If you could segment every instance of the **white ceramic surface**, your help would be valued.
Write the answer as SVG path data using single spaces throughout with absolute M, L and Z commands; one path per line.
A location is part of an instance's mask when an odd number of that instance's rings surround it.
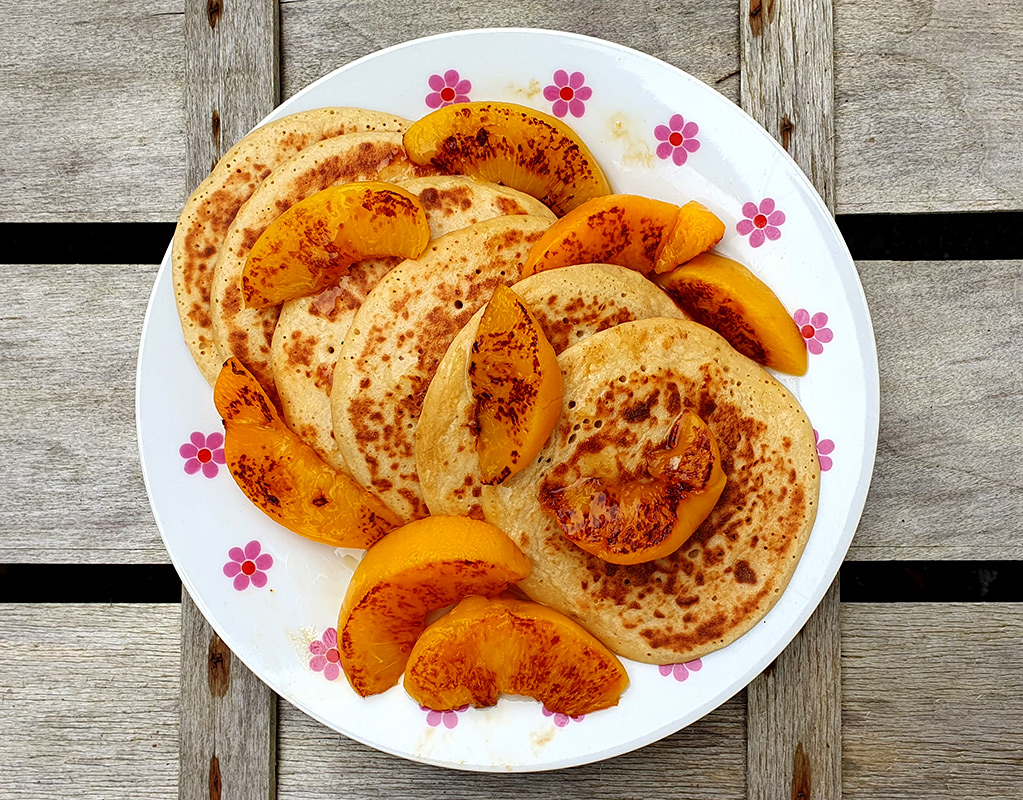
M 518 771 L 567 767 L 627 752 L 693 723 L 741 689 L 775 658 L 805 622 L 830 585 L 850 544 L 867 492 L 877 440 L 878 386 L 876 350 L 865 300 L 847 248 L 816 192 L 784 151 L 761 128 L 726 98 L 682 71 L 643 54 L 605 42 L 562 33 L 511 29 L 461 32 L 410 42 L 369 56 L 333 72 L 280 106 L 267 120 L 324 105 L 362 106 L 417 118 L 448 99 L 512 101 L 564 117 L 595 153 L 616 190 L 678 202 L 699 199 L 728 225 L 718 251 L 745 263 L 771 286 L 805 329 L 811 351 L 809 373 L 800 379 L 778 376 L 801 400 L 820 436 L 823 471 L 818 520 L 794 577 L 775 608 L 748 635 L 699 662 L 667 668 L 627 663 L 631 684 L 617 708 L 574 719 L 550 714 L 528 698 L 504 698 L 496 707 L 438 714 L 421 709 L 399 686 L 369 700 L 357 697 L 337 670 L 330 636 L 356 555 L 307 541 L 276 525 L 248 502 L 218 459 L 222 428 L 209 388 L 190 359 L 175 312 L 169 251 L 159 272 L 144 327 L 138 365 L 137 422 L 144 473 L 154 513 L 172 560 L 192 597 L 230 648 L 281 696 L 339 732 L 380 749 L 423 762 L 471 770 Z

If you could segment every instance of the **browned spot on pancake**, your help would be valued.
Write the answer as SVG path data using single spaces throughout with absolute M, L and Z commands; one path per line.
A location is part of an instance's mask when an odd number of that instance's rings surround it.
M 409 503 L 413 510 L 412 514 L 414 518 L 420 518 L 428 515 L 428 510 L 423 500 L 413 490 L 402 487 L 397 490 L 399 495 Z
M 500 213 L 505 216 L 522 215 L 527 215 L 529 212 L 515 199 L 502 196 L 498 196 L 497 202 Z
M 322 362 L 316 365 L 314 372 L 314 386 L 322 392 L 328 395 L 332 385 L 336 362 L 322 363 Z
M 654 389 L 645 399 L 623 409 L 622 414 L 625 421 L 632 424 L 644 421 L 650 417 L 652 408 L 655 406 L 660 393 L 659 389 Z
M 241 234 L 241 246 L 238 255 L 243 255 L 250 251 L 256 242 L 265 230 L 265 226 L 247 227 Z
M 193 302 L 190 307 L 187 316 L 191 320 L 198 326 L 203 328 L 207 328 L 211 326 L 211 321 L 208 304 L 205 308 L 199 302 Z
M 666 390 L 667 394 L 665 408 L 668 414 L 673 417 L 677 415 L 681 412 L 682 408 L 681 394 L 677 383 L 672 381 L 667 384 Z
M 740 560 L 735 565 L 734 577 L 737 582 L 747 584 L 756 584 L 757 578 L 755 571 L 750 566 L 748 562 L 744 560 Z
M 419 195 L 419 199 L 426 211 L 433 211 L 441 213 L 447 217 L 459 211 L 466 212 L 472 207 L 472 193 L 468 186 L 455 186 L 442 189 L 428 188 Z
M 291 333 L 283 347 L 286 358 L 286 362 L 289 367 L 303 366 L 308 367 L 312 365 L 316 345 L 319 341 L 314 337 L 305 337 L 299 329 Z

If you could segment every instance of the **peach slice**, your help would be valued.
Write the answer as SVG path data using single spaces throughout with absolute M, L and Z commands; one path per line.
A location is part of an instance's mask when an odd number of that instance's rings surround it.
M 477 406 L 478 433 L 477 450 L 483 484 L 500 483 L 526 466 L 536 457 L 556 424 L 562 405 L 563 379 L 556 355 L 537 320 L 513 291 L 502 285 L 497 288 L 481 319 L 467 369 Z
M 297 297 L 315 294 L 337 281 L 354 262 L 379 257 L 415 258 L 422 253 L 431 237 L 424 208 L 416 196 L 396 185 L 370 181 L 342 184 L 318 192 L 292 206 L 269 225 L 252 247 L 243 269 L 242 292 L 246 305 L 253 308 L 272 306 Z
M 529 575 L 531 563 L 503 531 L 487 523 L 463 517 L 434 516 L 415 521 L 394 531 L 369 550 L 353 575 L 341 608 L 337 625 L 341 666 L 354 690 L 363 697 L 384 691 L 398 682 L 417 638 L 426 626 L 426 615 L 470 595 L 496 595 Z
M 446 106 L 428 114 L 410 126 L 404 137 L 404 143 L 410 159 L 417 164 L 433 164 L 444 172 L 465 174 L 518 189 L 539 199 L 560 216 L 593 197 L 610 193 L 609 184 L 591 152 L 569 126 L 551 116 L 517 104 L 492 102 L 470 102 Z
M 672 272 L 657 276 L 655 280 L 692 319 L 718 332 L 739 352 L 763 365 L 794 375 L 805 375 L 808 364 L 805 342 L 796 324 L 772 290 L 744 266 L 733 260 L 705 252 Z
M 367 548 L 402 522 L 385 504 L 353 480 L 322 461 L 312 448 L 286 427 L 266 393 L 247 369 L 236 358 L 230 358 L 222 368 L 214 389 L 214 402 L 225 424 L 225 457 L 230 472 L 246 496 L 265 513 L 286 528 L 307 538 L 334 546 L 358 548 Z
M 556 517 L 564 536 L 582 549 L 610 563 L 626 565 L 642 563 L 669 555 L 684 544 L 713 509 L 724 489 L 726 481 L 716 438 L 701 418 L 687 408 L 672 428 L 666 441 L 659 448 L 647 443 L 642 461 L 644 474 L 622 475 L 612 479 L 597 477 L 583 478 L 567 486 L 560 486 L 548 475 L 541 482 L 539 496 L 541 506 Z
M 707 251 L 721 240 L 725 232 L 725 225 L 715 214 L 698 202 L 692 201 L 680 207 L 673 226 L 662 241 L 657 251 L 654 272 L 661 273 L 672 270 L 703 252 Z
M 509 598 L 492 599 L 469 597 L 426 629 L 418 640 L 409 659 L 404 682 L 405 689 L 420 705 L 437 710 L 449 710 L 467 704 L 478 706 L 494 706 L 500 693 L 530 696 L 542 702 L 549 711 L 571 715 L 586 714 L 616 705 L 629 682 L 626 670 L 618 658 L 587 631 L 565 615 L 536 603 Z
M 653 272 L 662 238 L 677 220 L 679 206 L 641 196 L 617 194 L 594 198 L 574 209 L 549 228 L 532 249 L 522 269 L 523 278 L 540 271 L 579 264 L 604 263 L 626 267 L 646 274 Z

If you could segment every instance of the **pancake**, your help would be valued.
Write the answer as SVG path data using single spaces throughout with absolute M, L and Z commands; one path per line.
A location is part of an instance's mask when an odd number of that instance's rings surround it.
M 533 598 L 573 617 L 619 655 L 643 662 L 663 664 L 689 661 L 729 644 L 754 626 L 777 601 L 791 577 L 811 531 L 816 512 L 820 475 L 812 426 L 795 398 L 766 371 L 734 350 L 713 331 L 690 321 L 651 319 L 617 325 L 567 349 L 558 357 L 564 374 L 564 401 L 558 425 L 536 460 L 501 486 L 483 488 L 485 519 L 505 530 L 532 560 L 532 574 L 518 586 Z M 687 543 L 670 556 L 644 564 L 617 567 L 583 551 L 564 538 L 554 517 L 545 512 L 539 502 L 540 485 L 566 486 L 583 477 L 615 478 L 621 469 L 641 472 L 644 443 L 661 446 L 684 408 L 692 408 L 707 423 L 719 442 L 727 485 L 716 507 Z
M 428 512 L 420 490 L 415 459 L 414 433 L 425 395 L 438 365 L 454 336 L 490 297 L 498 284 L 513 284 L 532 245 L 552 223 L 549 217 L 506 216 L 484 221 L 434 240 L 419 259 L 406 261 L 388 273 L 370 293 L 357 313 L 339 354 L 331 397 L 334 431 L 343 459 L 355 479 L 379 495 L 389 507 L 407 520 L 426 516 Z
M 294 204 L 328 187 L 349 182 L 374 180 L 396 182 L 437 172 L 434 168 L 415 165 L 406 156 L 400 132 L 362 132 L 329 138 L 305 148 L 268 176 L 239 211 L 226 235 L 216 266 L 211 291 L 211 306 L 214 342 L 223 361 L 235 356 L 248 368 L 272 397 L 277 398 L 269 362 L 270 346 L 280 307 L 253 309 L 244 307 L 241 289 L 241 277 L 247 257 L 253 245 L 269 224 Z
M 428 390 L 416 434 L 416 459 L 423 495 L 432 514 L 463 514 L 482 519 L 483 513 L 479 500 L 481 481 L 476 446 L 476 406 L 467 370 L 471 348 L 483 313 L 481 308 L 451 343 Z M 556 354 L 600 331 L 628 321 L 653 317 L 686 318 L 666 293 L 638 272 L 617 266 L 598 264 L 566 267 L 537 273 L 522 280 L 512 287 L 537 319 Z
M 354 132 L 371 130 L 403 132 L 411 122 L 385 113 L 354 108 L 332 107 L 297 113 L 267 124 L 248 134 L 226 153 L 188 199 L 177 223 L 172 246 L 173 280 L 178 311 L 186 342 L 199 369 L 211 385 L 215 383 L 223 362 L 214 344 L 210 303 L 210 292 L 215 264 L 227 232 L 238 211 L 268 174 L 304 148 L 320 140 Z
M 335 285 L 314 296 L 297 298 L 283 304 L 271 344 L 270 364 L 285 419 L 289 427 L 313 447 L 329 463 L 339 469 L 346 469 L 333 433 L 330 396 L 337 353 L 358 309 L 369 292 L 396 263 L 397 259 L 376 259 L 358 263 Z M 529 215 L 555 217 L 540 201 L 516 190 L 462 176 L 433 176 L 410 180 L 400 184 L 422 200 L 433 239 L 486 219 L 504 215 Z

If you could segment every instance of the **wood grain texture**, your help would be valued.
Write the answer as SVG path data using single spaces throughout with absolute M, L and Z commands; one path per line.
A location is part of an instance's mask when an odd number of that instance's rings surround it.
M 181 684 L 179 800 L 227 799 L 272 800 L 276 797 L 277 696 L 238 660 L 210 627 L 185 590 L 181 606 Z M 191 192 L 223 154 L 277 104 L 279 92 L 278 6 L 276 0 L 254 0 L 244 3 L 216 0 L 185 0 L 186 180 Z
M 749 800 L 776 800 L 785 796 L 798 800 L 838 800 L 841 796 L 841 697 L 839 593 L 837 579 L 803 629 L 768 669 L 748 686 L 747 788 Z M 742 57 L 740 97 L 742 106 L 777 139 L 809 177 L 830 210 L 834 211 L 835 156 L 834 152 L 832 0 L 740 0 L 740 34 Z
M 740 37 L 742 45 L 740 100 L 743 109 L 761 124 L 789 153 L 806 174 L 833 214 L 835 194 L 833 28 L 832 0 L 740 0 Z
M 163 563 L 168 559 L 150 512 L 137 455 L 134 404 L 136 354 L 147 301 L 156 272 L 154 265 L 0 265 L 0 281 L 5 289 L 4 311 L 0 316 L 0 451 L 10 466 L 0 481 L 5 501 L 0 506 L 0 563 Z
M 245 2 L 226 0 L 185 0 L 184 30 L 186 171 L 189 193 L 205 177 L 222 155 L 277 105 L 279 96 L 279 25 L 278 4 L 273 0 L 249 0 Z
M 738 73 L 739 67 L 736 7 L 734 0 L 686 0 L 668 5 L 652 0 L 625 3 L 603 0 L 576 6 L 535 0 L 498 0 L 485 4 L 454 3 L 432 0 L 400 5 L 367 0 L 339 3 L 326 0 L 281 3 L 282 81 L 283 97 L 289 97 L 312 81 L 353 60 L 387 46 L 428 35 L 463 29 L 486 27 L 525 27 L 554 29 L 603 38 L 651 54 L 696 76 L 734 101 L 738 96 Z M 518 67 L 515 53 L 494 54 L 510 74 Z
M 898 605 L 843 605 L 843 724 L 844 800 L 918 800 L 961 797 L 1007 800 L 1023 799 L 1023 698 L 1019 677 L 1023 670 L 1023 615 L 1018 604 Z
M 131 797 L 140 800 L 168 800 L 175 796 L 178 771 L 177 747 L 178 667 L 178 605 L 34 605 L 0 604 L 0 794 L 7 800 L 101 800 Z
M 1020 122 L 1023 94 L 1018 78 L 1023 69 L 1023 29 L 1018 22 L 1019 6 L 1010 0 L 922 0 L 894 3 L 884 0 L 842 0 L 835 5 L 836 143 L 838 154 L 837 192 L 838 210 L 845 213 L 1013 209 L 1023 208 L 1023 127 Z
M 1023 429 L 1023 319 L 1019 308 L 1023 292 L 1023 261 L 954 262 L 909 262 L 861 262 L 857 265 L 871 311 L 879 355 L 881 398 L 878 452 L 869 497 L 848 557 L 863 560 L 918 559 L 1023 559 L 1023 439 L 1018 435 Z
M 566 770 L 518 775 L 467 773 L 411 763 L 342 737 L 282 701 L 280 711 L 279 783 L 281 800 L 323 800 L 327 791 L 346 800 L 381 797 L 408 798 L 444 797 L 459 800 L 474 798 L 515 798 L 519 800 L 548 800 L 555 797 L 567 800 L 739 800 L 745 797 L 745 704 L 741 693 L 692 726 L 651 745 L 613 759 Z
M 145 221 L 174 219 L 180 206 L 184 178 L 181 50 L 183 45 L 181 8 L 179 0 L 111 0 L 101 3 L 54 0 L 45 4 L 4 3 L 0 42 L 0 117 L 4 120 L 0 148 L 0 183 L 5 189 L 0 221 Z

